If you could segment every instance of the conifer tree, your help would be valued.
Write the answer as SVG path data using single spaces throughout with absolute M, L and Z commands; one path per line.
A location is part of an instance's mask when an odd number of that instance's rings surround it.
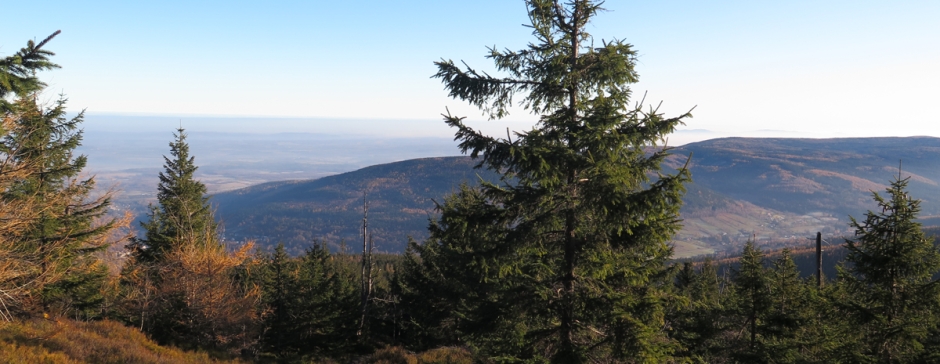
M 670 335 L 678 341 L 681 347 L 678 356 L 704 362 L 718 362 L 726 354 L 723 340 L 728 329 L 729 320 L 726 307 L 727 301 L 721 291 L 722 281 L 712 260 L 708 258 L 701 262 L 701 268 L 696 271 L 694 263 L 684 262 L 676 277 L 676 285 L 679 294 L 683 299 L 683 304 L 679 305 L 667 318 L 668 325 L 672 328 Z
M 683 185 L 690 177 L 684 168 L 675 175 L 657 174 L 670 149 L 656 146 L 690 114 L 667 119 L 654 108 L 630 104 L 630 84 L 637 82 L 633 47 L 619 39 L 597 41 L 585 31 L 592 17 L 601 10 L 599 2 L 587 0 L 570 1 L 532 0 L 527 2 L 535 43 L 520 51 L 500 51 L 492 47 L 488 56 L 507 77 L 500 78 L 443 60 L 437 63 L 439 77 L 451 96 L 481 108 L 491 119 L 505 117 L 514 101 L 539 117 L 538 124 L 532 130 L 501 138 L 490 137 L 464 125 L 463 118 L 445 114 L 445 122 L 456 129 L 461 150 L 480 160 L 479 165 L 504 174 L 503 185 L 483 184 L 484 208 L 492 210 L 493 240 L 477 237 L 479 255 L 474 269 L 485 274 L 484 281 L 499 282 L 493 295 L 500 296 L 501 323 L 495 331 L 476 330 L 467 334 L 486 355 L 512 360 L 549 360 L 574 364 L 608 357 L 646 361 L 666 360 L 674 348 L 663 333 L 663 313 L 670 296 L 663 290 L 666 266 L 671 250 L 666 243 L 680 227 L 678 217 Z M 472 317 L 488 316 L 480 307 Z M 427 244 L 448 244 L 431 240 Z
M 165 157 L 164 171 L 159 174 L 160 179 L 157 197 L 159 206 L 151 206 L 150 219 L 142 224 L 145 230 L 144 239 L 135 239 L 130 247 L 135 255 L 122 271 L 122 282 L 125 289 L 126 319 L 163 343 L 236 352 L 249 347 L 257 341 L 258 302 L 261 292 L 255 285 L 239 281 L 239 271 L 249 270 L 254 261 L 247 255 L 254 243 L 249 242 L 232 252 L 227 251 L 216 231 L 216 224 L 206 196 L 206 187 L 193 176 L 196 169 L 183 129 L 178 129 L 174 141 L 170 143 L 171 157 Z
M 100 314 L 97 308 L 103 300 L 101 286 L 107 275 L 107 268 L 98 262 L 95 253 L 108 246 L 108 235 L 116 221 L 103 219 L 109 203 L 110 193 L 105 193 L 97 199 L 90 198 L 95 183 L 93 178 L 81 179 L 79 175 L 86 163 L 85 156 L 74 156 L 74 149 L 81 144 L 81 131 L 78 127 L 83 119 L 83 112 L 70 119 L 66 117 L 66 100 L 63 96 L 52 106 L 43 105 L 37 100 L 45 84 L 37 78 L 38 71 L 59 68 L 48 59 L 55 54 L 42 47 L 61 32 L 57 31 L 37 44 L 32 41 L 14 55 L 0 59 L 0 111 L 3 117 L 0 147 L 3 161 L 0 167 L 0 198 L 4 207 L 1 218 L 7 228 L 0 234 L 4 250 L 1 266 L 12 269 L 2 279 L 3 311 L 8 319 L 11 308 L 72 315 L 76 317 L 92 317 Z
M 175 140 L 169 144 L 171 151 L 171 157 L 164 156 L 164 171 L 160 172 L 157 197 L 158 206 L 150 206 L 150 220 L 141 224 L 146 233 L 144 239 L 137 239 L 133 246 L 137 259 L 142 262 L 159 261 L 166 253 L 174 248 L 174 244 L 206 244 L 217 241 L 215 237 L 217 225 L 206 196 L 207 190 L 204 184 L 194 178 L 194 174 L 198 167 L 194 164 L 194 157 L 190 156 L 184 129 L 180 128 L 174 135 Z
M 932 239 L 927 238 L 916 220 L 920 211 L 920 201 L 909 196 L 906 190 L 909 179 L 899 175 L 887 189 L 888 198 L 872 193 L 879 209 L 867 213 L 863 222 L 851 218 L 851 225 L 855 228 L 856 240 L 846 240 L 847 264 L 839 268 L 839 278 L 843 281 L 847 296 L 846 302 L 840 303 L 849 314 L 853 324 L 849 334 L 858 334 L 859 340 L 850 349 L 851 361 L 862 362 L 894 363 L 911 362 L 925 353 L 923 344 L 929 332 L 937 327 L 940 310 L 940 287 L 934 278 L 940 269 L 940 255 Z
M 396 276 L 395 289 L 404 310 L 404 340 L 416 350 L 426 350 L 447 345 L 467 345 L 466 340 L 478 333 L 503 331 L 503 325 L 512 324 L 503 319 L 511 314 L 509 298 L 505 296 L 505 284 L 496 278 L 496 273 L 486 270 L 489 265 L 503 264 L 509 258 L 500 247 L 504 230 L 499 227 L 499 209 L 487 203 L 483 192 L 462 184 L 458 193 L 448 198 L 436 208 L 442 213 L 439 219 L 431 222 L 429 243 L 421 244 L 411 241 L 401 268 L 403 273 Z M 514 340 L 502 340 L 502 345 L 515 345 Z
M 81 179 L 79 175 L 86 164 L 86 156 L 75 156 L 74 151 L 81 143 L 82 133 L 78 127 L 83 119 L 83 112 L 70 119 L 66 115 L 66 99 L 61 98 L 51 107 L 43 107 L 38 101 L 38 92 L 20 96 L 7 106 L 8 133 L 3 138 L 0 149 L 19 170 L 20 176 L 0 194 L 4 204 L 28 201 L 36 213 L 22 234 L 14 238 L 20 251 L 33 251 L 37 261 L 34 285 L 37 291 L 34 309 L 59 313 L 73 309 L 78 309 L 87 313 L 101 300 L 99 287 L 107 276 L 104 266 L 99 264 L 94 253 L 107 248 L 106 235 L 114 225 L 112 221 L 97 225 L 96 220 L 106 214 L 111 195 L 105 194 L 96 200 L 90 197 L 96 183 L 93 178 Z
M 291 316 L 292 299 L 295 293 L 293 285 L 296 280 L 296 269 L 297 265 L 286 252 L 283 243 L 279 243 L 272 255 L 266 257 L 261 278 L 262 282 L 262 300 L 268 311 L 264 321 L 264 336 L 262 341 L 263 351 L 275 353 L 283 357 L 291 355 L 297 347 L 293 342 L 296 338 L 291 329 L 295 321 Z
M 288 257 L 281 243 L 263 268 L 263 300 L 269 312 L 265 320 L 262 341 L 263 350 L 276 355 L 278 359 L 284 361 L 306 357 L 313 358 L 345 354 L 353 348 L 357 326 L 358 292 L 351 275 L 337 267 L 325 245 L 316 243 L 299 259 Z
M 10 112 L 10 105 L 9 96 L 19 96 L 28 95 L 39 91 L 45 86 L 36 75 L 38 71 L 59 68 L 57 64 L 53 63 L 48 59 L 55 53 L 42 48 L 62 31 L 57 31 L 37 44 L 31 40 L 27 42 L 27 46 L 19 50 L 16 54 L 0 59 L 0 112 Z
M 819 344 L 819 333 L 814 329 L 818 326 L 813 316 L 817 305 L 810 294 L 809 283 L 801 279 L 796 265 L 788 249 L 784 249 L 779 258 L 774 261 L 767 278 L 770 297 L 770 305 L 762 330 L 762 361 L 773 361 L 781 363 L 808 362 L 807 354 L 812 351 L 819 351 L 819 348 L 806 349 Z
M 737 316 L 742 319 L 741 323 L 744 327 L 740 328 L 738 332 L 746 333 L 746 337 L 741 338 L 745 350 L 738 350 L 736 356 L 743 362 L 750 362 L 759 361 L 762 343 L 759 336 L 765 323 L 771 302 L 768 272 L 764 267 L 764 256 L 762 251 L 754 245 L 753 241 L 747 241 L 740 260 L 740 267 L 736 270 L 732 280 L 735 290 L 735 308 Z

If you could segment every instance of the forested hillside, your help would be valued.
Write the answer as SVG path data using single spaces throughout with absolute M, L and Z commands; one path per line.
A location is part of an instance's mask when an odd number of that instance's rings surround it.
M 442 157 L 412 160 L 369 167 L 353 172 L 307 181 L 291 181 L 268 183 L 214 195 L 211 201 L 217 207 L 218 215 L 224 225 L 226 237 L 235 240 L 251 240 L 271 246 L 283 241 L 292 253 L 301 253 L 311 242 L 319 240 L 338 250 L 340 241 L 346 241 L 351 251 L 362 250 L 355 242 L 360 241 L 364 202 L 368 201 L 370 229 L 375 238 L 377 250 L 389 252 L 403 252 L 409 235 L 419 239 L 426 237 L 429 219 L 436 215 L 435 201 L 442 202 L 444 196 L 456 192 L 461 184 L 478 185 L 480 181 L 499 182 L 496 173 L 483 169 L 472 169 L 476 162 L 464 157 Z
M 674 149 L 666 164 L 678 169 L 692 153 L 689 168 L 693 177 L 684 196 L 682 209 L 683 227 L 675 240 L 680 257 L 717 251 L 737 252 L 745 241 L 753 237 L 779 248 L 787 244 L 805 244 L 820 230 L 830 237 L 851 234 L 847 216 L 872 208 L 869 192 L 883 190 L 887 179 L 898 172 L 898 162 L 902 163 L 902 175 L 911 177 L 911 193 L 923 197 L 923 222 L 928 225 L 935 224 L 940 205 L 932 196 L 940 196 L 940 138 L 917 137 L 909 138 L 773 139 L 727 138 L 694 143 Z M 455 191 L 461 183 L 475 184 L 482 180 L 498 182 L 496 174 L 485 169 L 473 169 L 475 162 L 468 157 L 445 157 L 397 162 L 315 180 L 270 183 L 214 195 L 213 200 L 225 225 L 227 238 L 238 240 L 252 239 L 268 247 L 282 241 L 295 252 L 317 238 L 336 248 L 340 240 L 350 242 L 360 240 L 363 193 L 370 191 L 370 219 L 379 250 L 393 252 L 403 252 L 408 236 L 420 240 L 427 238 L 427 218 L 435 215 L 434 202 Z M 350 250 L 362 249 L 350 243 Z
M 110 209 L 115 190 L 97 190 L 95 176 L 86 175 L 87 157 L 76 152 L 83 139 L 83 113 L 68 114 L 65 95 L 48 102 L 38 73 L 59 67 L 46 47 L 59 31 L 0 61 L 0 362 L 81 363 L 257 362 L 270 363 L 940 363 L 940 249 L 933 237 L 938 229 L 923 226 L 938 215 L 940 138 L 790 139 L 720 139 L 674 148 L 663 147 L 669 135 L 692 118 L 692 110 L 672 115 L 633 99 L 631 88 L 638 82 L 637 51 L 620 37 L 602 41 L 587 33 L 593 18 L 604 13 L 601 1 L 527 0 L 526 4 L 533 40 L 520 50 L 489 48 L 495 72 L 478 71 L 466 63 L 440 58 L 434 76 L 451 98 L 475 107 L 490 119 L 502 119 L 519 106 L 538 117 L 533 129 L 494 138 L 470 126 L 462 115 L 442 114 L 464 157 L 408 160 L 314 180 L 269 183 L 214 196 L 197 176 L 199 164 L 182 125 L 168 138 L 154 196 L 136 233 L 129 214 L 118 216 Z M 823 231 L 825 273 L 814 280 L 806 274 L 807 249 L 772 249 L 793 242 L 807 243 L 815 231 Z M 698 259 L 675 259 L 717 249 L 726 254 Z

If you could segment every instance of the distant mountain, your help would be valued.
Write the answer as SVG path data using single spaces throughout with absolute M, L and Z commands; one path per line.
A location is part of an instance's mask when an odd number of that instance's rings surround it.
M 693 154 L 691 165 L 695 182 L 733 199 L 744 200 L 759 206 L 782 211 L 803 214 L 819 211 L 841 216 L 858 215 L 859 211 L 872 206 L 870 191 L 882 191 L 901 168 L 902 176 L 911 178 L 911 193 L 924 201 L 925 214 L 933 215 L 940 213 L 940 204 L 936 204 L 936 196 L 940 196 L 940 138 L 926 137 L 904 138 L 787 139 L 724 138 L 689 144 L 677 149 L 670 162 L 674 168 L 684 161 L 684 155 Z
M 929 225 L 938 224 L 940 212 L 940 138 L 926 137 L 902 138 L 849 138 L 827 139 L 753 138 L 723 138 L 689 144 L 675 150 L 675 154 L 669 158 L 668 165 L 678 169 L 692 155 L 690 167 L 695 185 L 708 190 L 708 194 L 725 197 L 714 204 L 697 202 L 697 193 L 693 188 L 686 194 L 685 226 L 678 239 L 720 250 L 737 247 L 749 237 L 756 236 L 760 239 L 809 239 L 817 230 L 831 236 L 851 235 L 847 217 L 861 218 L 867 210 L 876 208 L 870 192 L 882 192 L 900 171 L 903 177 L 910 177 L 909 192 L 914 197 L 922 200 L 922 220 Z
M 675 241 L 677 255 L 686 256 L 736 248 L 752 236 L 762 241 L 781 241 L 810 238 L 819 230 L 830 236 L 849 234 L 848 215 L 859 217 L 874 206 L 870 191 L 882 191 L 897 174 L 900 161 L 902 176 L 911 178 L 910 191 L 913 197 L 923 200 L 923 216 L 928 225 L 940 220 L 940 138 L 914 137 L 910 138 L 857 138 L 845 139 L 725 138 L 689 144 L 675 149 L 666 164 L 673 169 L 681 167 L 691 153 L 690 167 L 694 182 L 688 186 L 682 211 L 685 226 Z M 434 200 L 440 201 L 462 183 L 476 184 L 481 180 L 498 181 L 498 176 L 490 171 L 472 168 L 476 163 L 465 156 L 411 160 L 369 167 L 356 171 L 308 181 L 273 182 L 215 195 L 213 199 L 229 239 L 254 239 L 265 245 L 283 242 L 298 253 L 314 239 L 322 239 L 336 247 L 343 239 L 352 252 L 361 242 L 362 192 L 369 190 L 369 223 L 379 249 L 390 252 L 402 251 L 409 235 L 419 240 L 425 238 L 428 219 L 434 214 Z
M 299 253 L 314 240 L 323 240 L 337 249 L 343 240 L 352 251 L 361 250 L 361 229 L 363 214 L 363 197 L 366 192 L 369 206 L 369 230 L 373 234 L 377 250 L 391 252 L 402 252 L 410 235 L 420 240 L 426 237 L 428 221 L 434 215 L 435 201 L 441 202 L 446 195 L 457 190 L 462 183 L 474 185 L 483 180 L 499 182 L 499 175 L 484 169 L 474 169 L 475 162 L 467 157 L 441 157 L 410 160 L 367 167 L 356 171 L 305 181 L 272 182 L 214 195 L 211 200 L 217 209 L 217 216 L 222 220 L 226 238 L 238 240 L 252 239 L 263 245 L 272 245 L 282 242 L 294 253 Z

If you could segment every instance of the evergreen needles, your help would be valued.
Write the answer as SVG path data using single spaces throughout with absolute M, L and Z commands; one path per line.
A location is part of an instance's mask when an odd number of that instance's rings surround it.
M 664 337 L 662 321 L 669 293 L 661 288 L 668 278 L 666 263 L 672 252 L 666 243 L 679 228 L 678 212 L 688 173 L 684 168 L 674 175 L 659 175 L 661 161 L 669 154 L 669 148 L 658 146 L 689 114 L 669 118 L 640 104 L 630 106 L 630 84 L 637 82 L 634 49 L 622 40 L 596 42 L 584 29 L 601 9 L 598 2 L 583 0 L 567 2 L 535 0 L 527 1 L 535 43 L 520 51 L 490 49 L 489 57 L 507 77 L 497 78 L 445 60 L 436 63 L 439 77 L 451 96 L 479 107 L 492 119 L 504 117 L 514 102 L 539 116 L 537 127 L 504 139 L 487 136 L 464 125 L 463 118 L 445 114 L 445 122 L 454 128 L 461 150 L 480 160 L 479 166 L 504 174 L 501 185 L 484 183 L 480 190 L 464 189 L 441 206 L 442 216 L 432 227 L 429 242 L 412 250 L 421 256 L 424 270 L 460 262 L 452 277 L 473 290 L 456 291 L 449 306 L 465 319 L 453 323 L 464 341 L 497 360 L 548 360 L 567 363 L 589 362 L 604 357 L 664 360 L 675 350 Z

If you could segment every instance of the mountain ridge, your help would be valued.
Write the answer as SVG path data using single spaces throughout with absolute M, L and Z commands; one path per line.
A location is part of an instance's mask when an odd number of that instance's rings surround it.
M 687 186 L 682 213 L 684 227 L 674 241 L 679 257 L 734 249 L 748 239 L 784 244 L 809 237 L 819 230 L 831 235 L 852 234 L 847 224 L 849 215 L 859 217 L 872 208 L 871 191 L 881 191 L 898 172 L 894 159 L 901 160 L 903 178 L 911 177 L 911 195 L 923 200 L 925 222 L 940 214 L 940 204 L 934 202 L 940 191 L 940 138 L 925 137 L 802 139 L 800 138 L 723 138 L 693 143 L 675 148 L 664 164 L 667 173 L 683 165 L 690 153 L 693 157 L 689 164 L 694 181 Z M 375 235 L 377 246 L 382 251 L 401 252 L 410 236 L 421 241 L 425 237 L 428 219 L 434 217 L 434 201 L 440 201 L 462 183 L 497 182 L 500 177 L 490 170 L 472 168 L 477 163 L 468 157 L 431 157 L 377 165 L 313 180 L 271 182 L 217 194 L 212 199 L 226 227 L 226 237 L 236 240 L 254 239 L 264 246 L 283 242 L 297 254 L 313 240 L 323 240 L 337 249 L 353 249 L 360 240 L 363 191 L 368 191 L 370 229 Z

